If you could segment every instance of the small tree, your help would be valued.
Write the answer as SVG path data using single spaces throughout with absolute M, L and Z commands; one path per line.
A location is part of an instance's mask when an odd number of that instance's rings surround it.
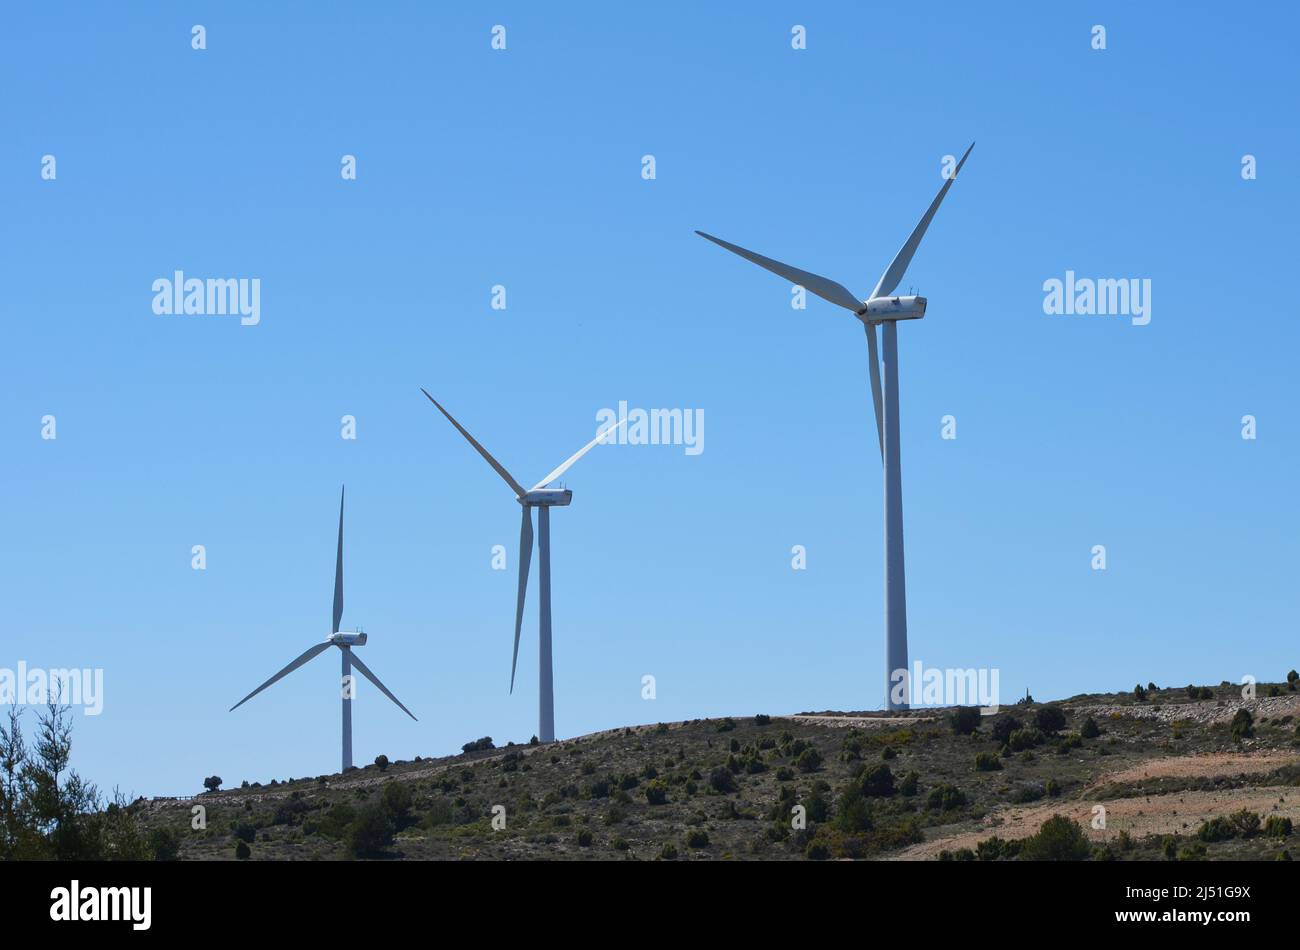
M 1239 708 L 1233 718 L 1230 728 L 1233 739 L 1238 742 L 1254 736 L 1253 727 L 1254 720 L 1252 715 L 1246 708 Z
M 393 824 L 386 809 L 379 805 L 369 805 L 361 810 L 348 830 L 347 849 L 350 856 L 357 858 L 380 856 L 393 842 L 394 834 Z
M 382 805 L 388 813 L 396 829 L 401 830 L 411 823 L 410 812 L 413 797 L 409 782 L 401 781 L 391 781 L 385 785 L 381 798 Z
M 388 757 L 383 754 L 379 754 L 374 760 L 374 765 L 382 771 L 386 770 L 390 763 Z
M 152 830 L 148 837 L 148 848 L 152 853 L 154 861 L 175 861 L 179 853 L 179 839 L 173 830 L 160 828 Z
M 980 713 L 978 707 L 956 707 L 950 717 L 951 727 L 955 735 L 968 735 L 974 732 L 980 724 Z
M 1043 823 L 1038 833 L 1024 840 L 1021 851 L 1022 859 L 1033 861 L 1072 861 L 1087 860 L 1092 850 L 1081 826 L 1075 821 L 1066 816 L 1057 814 Z
M 991 731 L 992 739 L 1000 745 L 1007 743 L 1012 733 L 1022 728 L 1022 721 L 1013 715 L 1000 715 L 995 719 Z
M 1147 691 L 1139 684 L 1135 686 L 1133 693 L 1135 699 L 1140 702 L 1146 700 L 1147 696 Z
M 1065 728 L 1067 720 L 1064 713 L 1058 706 L 1048 705 L 1040 708 L 1035 715 L 1035 723 L 1038 729 L 1046 733 L 1055 733 Z
M 796 761 L 796 766 L 801 772 L 810 773 L 817 771 L 822 766 L 822 755 L 815 747 L 809 746 L 800 753 Z
M 203 781 L 204 788 L 209 792 L 214 792 L 220 789 L 223 780 L 219 776 L 213 775 L 205 778 Z
M 858 784 L 851 782 L 840 795 L 836 805 L 836 823 L 840 830 L 848 834 L 857 834 L 872 830 L 873 825 L 870 805 Z
M 1100 734 L 1100 730 L 1095 720 L 1092 716 L 1088 716 L 1082 726 L 1080 732 L 1080 736 L 1085 739 L 1090 739 L 1097 738 Z
M 874 797 L 885 797 L 892 796 L 895 791 L 895 785 L 893 773 L 887 764 L 882 763 L 865 771 L 857 782 L 863 795 Z

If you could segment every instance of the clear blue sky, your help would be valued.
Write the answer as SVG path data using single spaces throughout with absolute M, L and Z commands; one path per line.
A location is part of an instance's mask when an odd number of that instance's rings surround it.
M 602 407 L 686 407 L 705 411 L 705 452 L 670 446 L 600 446 L 567 474 L 575 503 L 552 517 L 558 733 L 703 716 L 880 706 L 883 698 L 881 483 L 861 325 L 822 300 L 792 311 L 788 285 L 694 236 L 697 227 L 869 291 L 940 185 L 940 159 L 979 142 L 904 280 L 930 299 L 927 318 L 900 328 L 903 459 L 911 654 L 931 666 L 998 667 L 1004 699 L 1253 676 L 1274 679 L 1299 662 L 1297 595 L 1295 239 L 1294 11 L 1178 3 L 862 5 L 854 3 L 624 6 L 557 4 L 92 4 L 12 10 L 0 47 L 6 134 L 0 144 L 5 291 L 0 371 L 0 563 L 5 631 L 0 666 L 103 667 L 104 713 L 75 721 L 74 767 L 104 787 L 145 794 L 191 793 L 212 772 L 233 783 L 335 771 L 339 744 L 336 657 L 328 653 L 231 714 L 227 707 L 328 631 L 338 490 L 348 484 L 346 622 L 371 633 L 360 655 L 421 719 L 414 724 L 363 682 L 355 711 L 356 759 L 444 754 L 481 735 L 524 741 L 536 730 L 536 589 L 531 590 L 516 692 L 507 696 L 519 511 L 506 488 L 417 391 L 427 386 L 527 485 L 592 437 Z M 178 268 L 192 276 L 261 278 L 261 323 L 153 314 L 151 283 Z M 1065 274 L 1152 280 L 1152 320 L 1044 315 L 1042 283 Z M 491 545 L 507 546 L 510 571 L 491 570 Z M 1107 546 L 1108 571 L 1090 570 L 1092 545 Z M 807 26 L 808 50 L 790 49 L 791 25 Z M 507 311 L 489 308 L 492 285 L 507 286 Z M 357 156 L 358 180 L 340 179 L 342 155 Z M 1258 156 L 1258 180 L 1241 179 L 1242 155 Z M 942 415 L 957 416 L 958 439 L 940 440 Z M 207 546 L 208 570 L 190 569 L 193 544 Z M 1106 25 L 1108 50 L 1090 49 L 1092 25 Z M 794 544 L 807 546 L 808 570 L 790 570 Z M 194 23 L 207 26 L 207 50 L 189 48 Z M 506 52 L 488 46 L 496 23 L 508 27 Z M 40 179 L 42 155 L 57 156 L 57 180 Z M 43 415 L 57 416 L 57 441 L 40 439 Z M 340 439 L 342 415 L 357 417 L 358 439 Z M 1246 413 L 1258 417 L 1258 440 L 1239 437 Z M 657 157 L 657 180 L 641 179 L 642 155 Z M 640 698 L 644 674 L 657 677 L 658 699 Z

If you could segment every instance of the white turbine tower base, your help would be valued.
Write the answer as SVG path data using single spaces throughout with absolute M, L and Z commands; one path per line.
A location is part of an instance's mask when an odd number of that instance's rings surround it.
M 510 487 L 523 509 L 522 515 L 515 628 L 510 689 L 512 694 L 516 670 L 527 584 L 534 539 L 530 509 L 538 508 L 537 542 L 539 558 L 539 697 L 538 738 L 540 742 L 549 743 L 555 741 L 552 635 L 550 533 L 549 514 L 550 507 L 569 506 L 573 491 L 548 487 L 584 455 L 627 421 L 623 420 L 602 430 L 598 435 L 530 489 L 526 489 L 443 407 L 425 389 L 420 390 Z
M 341 727 L 342 735 L 341 772 L 352 768 L 352 702 L 354 691 L 352 668 L 356 668 L 386 696 L 415 721 L 416 718 L 353 653 L 353 647 L 364 645 L 367 641 L 367 634 L 360 631 L 343 631 L 339 629 L 343 608 L 343 529 L 344 489 L 341 494 L 331 634 L 324 642 L 313 646 L 233 706 L 231 712 L 257 694 L 333 646 L 341 650 Z
M 903 277 L 933 217 L 975 145 L 971 144 L 868 298 L 862 301 L 838 282 L 764 256 L 698 230 L 697 234 L 826 300 L 853 312 L 864 324 L 868 340 L 871 390 L 883 471 L 884 530 L 885 686 L 886 707 L 892 710 L 907 709 L 910 693 L 908 658 L 900 445 L 897 331 L 898 321 L 924 318 L 928 300 L 919 296 L 891 296 Z M 876 326 L 883 326 L 884 391 L 881 382 L 881 361 L 876 338 Z

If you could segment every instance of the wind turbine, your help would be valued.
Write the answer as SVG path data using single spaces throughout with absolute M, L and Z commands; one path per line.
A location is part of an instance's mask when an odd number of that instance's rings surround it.
M 571 505 L 572 490 L 548 487 L 584 455 L 627 420 L 622 420 L 609 426 L 530 489 L 526 489 L 443 407 L 422 387 L 423 393 L 511 488 L 522 508 L 516 617 L 510 689 L 513 693 L 526 591 L 534 538 L 530 508 L 538 508 L 539 591 L 539 742 L 549 743 L 555 740 L 554 716 L 549 508 Z
M 908 709 L 909 687 L 899 428 L 897 330 L 898 321 L 924 318 L 928 300 L 920 296 L 891 296 L 902 278 L 934 216 L 974 146 L 972 142 L 868 298 L 862 301 L 839 283 L 753 252 L 698 230 L 699 235 L 837 305 L 848 309 L 864 324 L 868 342 L 871 387 L 884 475 L 885 615 L 886 637 L 886 695 L 888 709 Z M 875 327 L 883 324 L 884 384 L 882 395 L 880 359 Z
M 342 681 L 342 772 L 352 767 L 352 725 L 351 706 L 354 689 L 352 666 L 358 670 L 395 704 L 414 720 L 417 719 L 353 652 L 353 647 L 365 645 L 368 635 L 359 630 L 345 631 L 340 629 L 343 606 L 343 531 L 344 489 L 341 493 L 338 539 L 331 634 L 325 641 L 310 648 L 232 707 L 231 712 L 268 687 L 335 645 L 341 651 Z

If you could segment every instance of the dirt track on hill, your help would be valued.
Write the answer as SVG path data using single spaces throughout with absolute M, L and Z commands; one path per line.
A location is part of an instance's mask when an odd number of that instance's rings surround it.
M 1033 835 L 1052 815 L 1063 814 L 1079 822 L 1093 842 L 1114 841 L 1122 830 L 1137 838 L 1152 834 L 1190 834 L 1204 821 L 1245 807 L 1265 816 L 1288 817 L 1300 825 L 1300 790 L 1290 786 L 1253 786 L 1219 791 L 1186 791 L 1095 801 L 1073 801 L 1007 807 L 987 816 L 979 829 L 944 832 L 942 827 L 930 830 L 935 837 L 891 855 L 896 860 L 924 860 L 936 858 L 941 851 L 975 847 L 981 841 L 995 835 L 1008 840 Z M 1172 757 L 1152 761 L 1101 776 L 1089 787 L 1167 777 L 1212 777 L 1266 774 L 1274 769 L 1300 761 L 1296 754 L 1275 752 L 1259 754 L 1230 753 Z M 1096 806 L 1105 808 L 1105 829 L 1092 828 Z

